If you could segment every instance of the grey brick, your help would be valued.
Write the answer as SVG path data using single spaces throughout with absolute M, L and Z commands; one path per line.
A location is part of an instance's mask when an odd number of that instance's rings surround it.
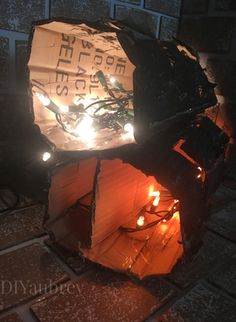
M 28 59 L 28 42 L 26 41 L 22 41 L 16 40 L 15 46 L 16 48 L 16 73 L 17 87 L 19 88 L 23 88 L 25 91 L 27 84 L 28 86 L 28 69 L 27 65 Z
M 236 202 L 230 202 L 225 208 L 211 216 L 211 220 L 208 224 L 208 227 L 227 238 L 236 242 Z
M 0 317 L 0 322 L 23 322 L 22 320 L 17 313 L 14 313 L 7 315 L 1 318 Z
M 218 322 L 222 321 L 232 322 L 236 320 L 235 303 L 231 300 L 216 292 L 208 288 L 204 284 L 200 284 L 195 287 L 183 297 L 177 301 L 174 305 L 163 314 L 155 319 L 156 322 L 188 322 L 192 321 L 197 322 Z
M 101 269 L 82 276 L 79 280 L 67 284 L 64 291 L 58 293 L 54 296 L 46 299 L 43 298 L 33 305 L 31 308 L 39 321 L 49 322 L 50 321 L 63 321 L 72 322 L 77 321 L 90 322 L 95 321 L 104 322 L 117 321 L 128 322 L 132 321 L 141 322 L 153 312 L 168 301 L 174 294 L 173 289 L 159 279 L 152 278 L 142 282 L 138 281 L 133 281 L 124 275 Z M 65 290 L 71 290 L 71 294 Z
M 235 201 L 236 199 L 236 190 L 231 189 L 222 184 L 216 191 L 212 197 L 211 199 L 212 205 L 212 209 L 211 207 L 212 213 L 212 215 L 226 208 L 229 203 Z
M 9 214 L 1 215 L 0 234 L 0 250 L 4 249 L 11 246 L 44 234 L 44 231 L 42 227 L 44 213 L 45 209 L 42 205 L 37 205 L 21 210 L 15 211 Z
M 235 22 L 235 18 L 217 17 L 184 17 L 181 23 L 180 34 L 180 39 L 184 42 L 191 46 L 196 50 L 204 52 L 217 52 L 215 53 L 227 52 L 230 50 L 233 31 Z
M 211 271 L 219 262 L 223 262 L 226 257 L 231 256 L 236 252 L 236 246 L 222 238 L 208 231 L 204 238 L 203 245 L 196 257 L 190 262 L 176 265 L 174 271 L 168 276 L 168 280 L 169 279 L 182 288 L 184 288 L 194 283 L 199 279 L 203 277 L 208 275 Z
M 51 17 L 63 17 L 76 19 L 80 20 L 84 19 L 94 21 L 102 19 L 108 19 L 110 10 L 110 2 L 107 0 L 99 0 L 101 1 L 93 0 L 79 0 L 81 1 L 73 0 L 51 0 Z
M 216 10 L 223 11 L 230 11 L 234 10 L 235 12 L 236 8 L 236 1 L 234 0 L 215 0 L 215 6 Z
M 24 32 L 29 32 L 31 26 L 31 22 L 36 20 L 45 19 L 45 1 L 29 0 L 5 0 L 0 2 L 0 28 L 19 31 Z
M 210 275 L 208 280 L 215 285 L 220 288 L 234 297 L 236 297 L 236 253 L 233 257 L 229 257 L 227 258 L 219 265 L 217 267 Z
M 236 61 L 220 59 L 209 59 L 207 62 L 207 66 L 206 66 L 208 73 L 209 77 L 211 78 L 213 82 L 217 84 L 216 90 L 217 94 L 219 94 L 235 100 L 236 100 L 236 85 L 235 87 L 236 81 Z
M 33 298 L 48 289 L 51 290 L 53 285 L 67 281 L 68 277 L 58 265 L 44 247 L 37 243 L 34 244 L 0 256 L 0 278 L 1 282 L 0 303 L 1 310 L 3 310 L 16 305 L 22 302 Z
M 163 17 L 161 19 L 160 33 L 159 38 L 162 40 L 172 40 L 173 38 L 174 37 L 172 36 L 177 37 L 178 31 L 178 19 Z
M 202 13 L 206 13 L 208 9 L 209 0 L 184 0 L 183 5 L 183 13 L 185 14 Z
M 161 13 L 173 16 L 179 16 L 182 2 L 182 0 L 146 0 L 145 3 L 145 7 L 148 9 L 150 9 L 158 12 Z
M 6 88 L 9 82 L 9 70 L 10 64 L 9 43 L 9 39 L 4 37 L 0 37 L 0 89 Z
M 137 9 L 125 7 L 126 6 L 116 6 L 115 14 L 115 18 L 120 21 L 121 21 L 128 26 L 133 28 L 141 32 L 151 35 L 155 36 L 156 35 L 156 31 L 158 18 L 155 16 Z

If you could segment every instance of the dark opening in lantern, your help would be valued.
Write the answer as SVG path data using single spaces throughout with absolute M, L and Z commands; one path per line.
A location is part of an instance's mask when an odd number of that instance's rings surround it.
M 68 249 L 77 252 L 94 261 L 113 269 L 130 272 L 141 278 L 151 275 L 168 273 L 183 254 L 191 255 L 200 247 L 204 222 L 208 217 L 209 198 L 220 178 L 227 138 L 223 132 L 204 115 L 204 109 L 216 103 L 213 85 L 209 83 L 195 53 L 179 42 L 162 42 L 144 36 L 111 22 L 102 24 L 80 23 L 69 23 L 54 21 L 34 26 L 29 64 L 35 122 L 49 141 L 53 143 L 56 151 L 67 155 L 67 161 L 55 166 L 51 173 L 47 227 L 54 235 L 56 241 Z

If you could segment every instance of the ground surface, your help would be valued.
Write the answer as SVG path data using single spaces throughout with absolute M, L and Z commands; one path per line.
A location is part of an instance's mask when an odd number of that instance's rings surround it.
M 170 275 L 164 277 L 150 278 L 141 282 L 133 278 L 101 268 L 78 257 L 72 256 L 52 243 L 42 228 L 44 206 L 39 204 L 16 210 L 0 216 L 0 322 L 37 321 L 45 322 L 58 321 L 70 322 L 75 321 L 102 321 L 107 322 L 118 321 L 127 322 L 142 321 L 183 322 L 223 321 L 227 322 L 236 321 L 236 191 L 222 185 L 215 194 L 211 220 L 208 224 L 203 247 L 194 261 L 184 266 L 179 264 Z

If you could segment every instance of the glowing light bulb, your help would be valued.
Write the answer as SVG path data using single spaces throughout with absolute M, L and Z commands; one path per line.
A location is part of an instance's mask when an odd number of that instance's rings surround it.
M 154 192 L 150 192 L 150 196 L 153 197 L 155 197 L 152 202 L 152 205 L 156 207 L 158 206 L 160 199 L 160 191 L 152 191 Z
M 109 79 L 111 83 L 112 84 L 113 84 L 117 81 L 116 80 L 114 77 L 110 77 L 110 79 Z
M 137 226 L 143 227 L 142 226 L 144 225 L 145 217 L 141 215 L 141 217 L 140 215 L 137 221 Z
M 199 165 L 197 169 L 200 171 L 202 171 L 202 169 Z
M 51 102 L 51 100 L 49 99 L 50 98 L 41 93 L 36 92 L 36 95 L 37 97 L 44 106 L 49 106 Z
M 197 174 L 197 179 L 200 179 L 201 178 L 201 174 L 199 174 L 198 176 Z
M 80 137 L 82 137 L 80 138 L 86 141 L 89 141 L 95 138 L 96 134 L 94 128 L 92 127 L 93 123 L 93 119 L 88 115 L 87 114 L 77 126 L 75 130 L 74 129 L 74 133 Z
M 47 152 L 44 152 L 42 156 L 42 160 L 45 162 L 49 160 L 51 157 L 51 153 Z
M 130 134 L 133 134 L 134 130 L 134 128 L 132 124 L 130 123 L 126 123 L 124 126 L 124 131 L 125 131 Z
M 69 106 L 67 105 L 61 105 L 59 108 L 60 112 L 63 113 L 68 113 L 69 111 Z

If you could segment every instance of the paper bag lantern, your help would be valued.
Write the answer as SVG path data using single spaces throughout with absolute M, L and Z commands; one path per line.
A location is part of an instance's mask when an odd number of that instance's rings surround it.
M 186 115 L 195 115 L 206 108 L 216 103 L 213 87 L 208 81 L 206 76 L 193 52 L 177 42 L 162 42 L 127 30 L 123 27 L 110 22 L 102 23 L 74 22 L 68 23 L 57 21 L 43 22 L 33 26 L 31 49 L 29 66 L 35 123 L 40 127 L 41 131 L 58 149 L 66 151 L 91 150 L 101 150 L 116 147 L 135 142 L 139 143 L 144 141 L 155 133 L 167 128 L 172 121 Z
M 48 212 L 50 216 L 46 226 L 56 237 L 57 242 L 66 248 L 76 252 L 80 251 L 85 257 L 112 269 L 133 273 L 140 278 L 150 275 L 169 273 L 183 253 L 183 250 L 178 205 L 178 201 L 173 198 L 168 190 L 163 187 L 151 176 L 147 176 L 129 164 L 123 163 L 120 159 L 108 160 L 100 160 L 96 158 L 90 158 L 55 169 L 52 178 L 49 196 L 49 207 Z
M 101 149 L 115 147 L 127 143 L 134 142 L 133 131 L 133 93 L 133 77 L 134 65 L 130 62 L 117 37 L 116 31 L 119 32 L 119 28 L 111 25 L 101 25 L 97 28 L 84 24 L 69 24 L 56 21 L 45 23 L 34 26 L 29 64 L 30 78 L 33 97 L 33 107 L 35 119 L 35 123 L 39 125 L 41 131 L 58 149 L 67 150 Z
M 190 255 L 199 248 L 203 223 L 206 219 L 207 199 L 210 188 L 215 185 L 214 171 L 222 164 L 226 141 L 214 124 L 205 118 L 197 115 L 216 103 L 214 85 L 210 84 L 193 51 L 178 42 L 162 42 L 129 31 L 111 22 L 91 24 L 86 22 L 70 23 L 52 21 L 40 23 L 33 28 L 31 51 L 29 65 L 35 122 L 45 137 L 54 144 L 57 150 L 68 151 L 67 157 L 74 161 L 54 169 L 51 178 L 47 227 L 58 243 L 70 250 L 81 253 L 88 258 L 112 269 L 133 273 L 140 278 L 151 275 L 169 273 L 184 251 Z M 206 177 L 209 170 L 213 184 Z

